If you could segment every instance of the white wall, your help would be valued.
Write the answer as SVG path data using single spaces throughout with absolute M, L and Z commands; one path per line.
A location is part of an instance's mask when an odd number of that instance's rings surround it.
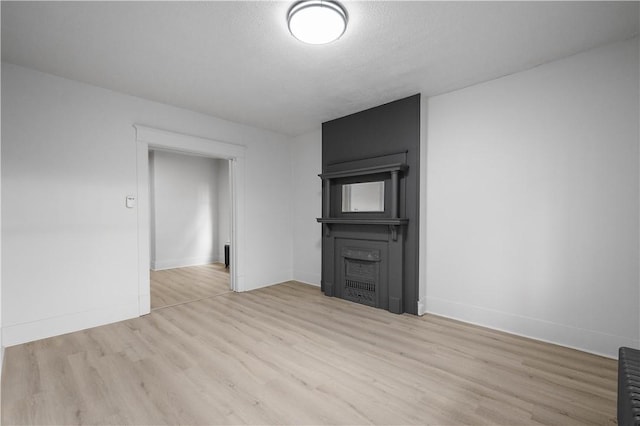
M 427 236 L 426 311 L 614 357 L 619 345 L 639 346 L 639 128 L 638 38 L 606 46 L 538 67 L 534 69 L 429 99 L 427 103 Z
M 155 270 L 175 268 L 196 265 L 210 264 L 218 260 L 219 255 L 218 248 L 218 160 L 204 157 L 185 155 L 171 152 L 155 151 L 152 159 L 153 163 L 153 180 L 149 183 L 152 187 L 153 199 L 151 206 L 153 221 L 151 229 L 151 240 L 155 245 L 151 250 L 151 268 Z
M 217 160 L 217 174 L 216 178 L 218 199 L 217 220 L 218 244 L 218 262 L 224 263 L 224 247 L 227 242 L 230 242 L 231 237 L 230 233 L 231 227 L 230 183 L 229 178 L 229 162 L 226 160 Z
M 293 204 L 293 234 L 295 250 L 293 252 L 293 275 L 295 280 L 320 286 L 321 278 L 321 226 L 315 219 L 322 216 L 322 185 L 321 180 L 318 176 L 322 170 L 322 145 L 321 130 L 319 129 L 292 139 L 291 146 L 292 175 L 291 180 L 293 184 L 292 192 Z
M 638 39 L 596 49 L 523 72 L 423 101 L 422 195 L 422 226 L 426 231 L 421 268 L 420 301 L 426 303 L 428 312 L 615 357 L 618 345 L 640 346 L 639 242 L 639 177 Z M 320 284 L 321 232 L 315 218 L 321 216 L 321 134 L 319 130 L 292 139 L 292 166 L 294 226 L 294 279 L 315 284 Z
M 138 316 L 137 211 L 125 208 L 125 195 L 137 193 L 135 123 L 247 146 L 245 164 L 246 250 L 244 286 L 250 289 L 292 279 L 292 248 L 289 137 L 169 106 L 152 102 L 8 64 L 3 64 L 2 75 L 2 279 L 3 343 L 10 345 Z

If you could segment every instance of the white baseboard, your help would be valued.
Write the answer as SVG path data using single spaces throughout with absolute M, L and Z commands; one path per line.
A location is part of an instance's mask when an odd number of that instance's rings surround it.
M 2 381 L 3 362 L 4 360 L 4 347 L 2 346 L 0 346 L 0 402 L 2 399 L 1 395 Z M 0 332 L 1 334 L 1 330 L 0 328 Z M 0 406 L 0 410 L 1 412 L 1 408 Z
M 320 286 L 321 280 L 321 274 L 317 273 L 311 273 L 304 271 L 298 271 L 294 270 L 293 275 L 293 280 L 312 285 L 316 286 Z
M 112 323 L 128 319 L 139 317 L 139 303 L 137 302 L 123 306 L 104 308 L 69 314 L 51 318 L 47 318 L 31 322 L 19 324 L 4 326 L 2 330 L 3 345 L 7 347 L 54 336 L 82 330 L 89 328 Z
M 318 283 L 314 282 L 310 282 L 306 280 L 299 279 L 295 279 L 295 281 L 308 285 L 309 285 L 320 288 L 322 286 Z
M 253 278 L 250 276 L 244 277 L 243 286 L 239 291 L 250 291 L 282 283 L 288 281 L 292 280 L 292 270 L 284 270 L 282 272 L 268 276 L 261 275 L 259 278 Z
M 151 298 L 150 294 L 142 294 L 140 295 L 139 296 L 139 314 L 140 316 L 144 315 L 149 314 L 151 309 L 150 306 L 151 302 Z
M 417 312 L 418 316 L 421 316 L 425 314 L 426 312 L 426 305 L 424 301 L 422 300 L 418 300 L 417 305 Z
M 428 297 L 426 307 L 427 313 L 445 317 L 521 336 L 583 351 L 610 358 L 616 359 L 618 355 L 619 346 L 639 347 L 640 343 L 637 339 L 629 338 L 552 322 L 489 309 L 442 299 Z
M 218 256 L 213 256 L 209 257 L 198 257 L 194 258 L 174 259 L 159 260 L 151 261 L 151 269 L 155 271 L 178 268 L 192 266 L 204 265 L 209 264 L 216 263 Z

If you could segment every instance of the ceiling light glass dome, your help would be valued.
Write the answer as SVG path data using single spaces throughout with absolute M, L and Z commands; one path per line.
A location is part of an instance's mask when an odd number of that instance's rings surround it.
M 294 4 L 289 11 L 287 18 L 289 30 L 294 37 L 303 42 L 310 44 L 324 44 L 329 43 L 341 37 L 346 29 L 348 18 L 345 10 L 341 5 L 333 1 L 315 0 L 306 0 Z

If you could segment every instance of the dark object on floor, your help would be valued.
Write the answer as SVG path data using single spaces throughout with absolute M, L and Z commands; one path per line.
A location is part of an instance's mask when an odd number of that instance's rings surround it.
M 230 263 L 230 246 L 229 244 L 225 244 L 224 249 L 224 258 L 225 268 L 228 268 Z
M 619 348 L 618 371 L 618 394 L 617 417 L 618 425 L 623 426 L 640 426 L 640 350 L 624 347 Z

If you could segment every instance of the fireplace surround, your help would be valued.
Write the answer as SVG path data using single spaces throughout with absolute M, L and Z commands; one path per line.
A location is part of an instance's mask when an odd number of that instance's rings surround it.
M 322 225 L 322 269 L 321 288 L 325 295 L 388 310 L 394 313 L 418 313 L 418 263 L 420 144 L 420 94 L 324 123 L 322 124 L 322 215 L 317 219 Z
M 406 193 L 402 177 L 407 170 L 406 153 L 398 153 L 380 157 L 344 162 L 329 168 L 321 175 L 325 200 L 323 216 L 317 219 L 324 226 L 323 256 L 324 260 L 324 290 L 326 295 L 333 296 L 398 313 L 403 313 L 403 268 L 405 227 L 410 220 L 399 216 L 399 206 L 404 204 L 403 198 Z M 362 212 L 345 209 L 344 187 L 354 183 L 383 182 L 383 209 Z

